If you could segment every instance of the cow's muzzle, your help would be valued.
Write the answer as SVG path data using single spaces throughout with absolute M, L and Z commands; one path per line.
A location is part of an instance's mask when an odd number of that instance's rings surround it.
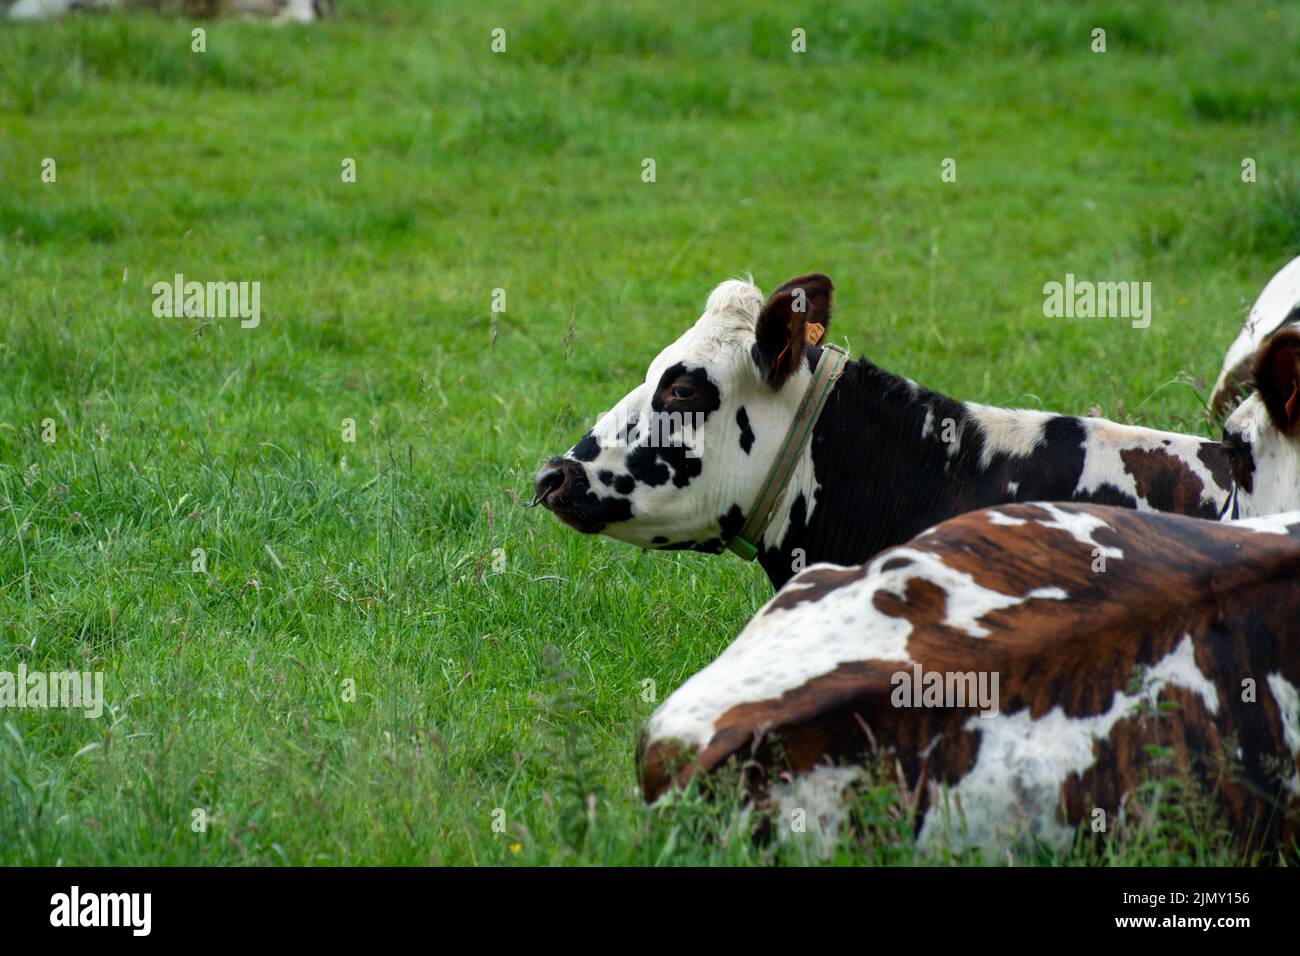
M 588 481 L 581 467 L 574 461 L 562 458 L 553 458 L 542 467 L 535 479 L 535 494 L 532 504 L 540 504 L 552 512 L 560 521 L 584 533 L 590 533 L 597 530 L 582 512 L 584 499 L 588 497 Z
M 602 497 L 593 493 L 585 471 L 579 463 L 565 458 L 553 458 L 544 465 L 535 478 L 535 496 L 531 503 L 543 505 L 562 522 L 583 533 L 597 533 L 604 530 L 608 523 L 627 520 L 631 517 L 631 505 L 626 499 Z
M 558 502 L 563 501 L 565 493 L 577 482 L 574 473 L 579 470 L 574 462 L 561 458 L 553 458 L 542 467 L 535 479 L 535 495 L 530 504 L 534 506 L 540 504 L 553 510 L 551 499 L 555 495 Z

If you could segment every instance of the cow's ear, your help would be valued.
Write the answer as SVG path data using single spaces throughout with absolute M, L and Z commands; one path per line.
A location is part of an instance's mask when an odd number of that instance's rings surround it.
M 775 290 L 765 304 L 757 320 L 754 357 L 765 382 L 778 389 L 801 362 L 807 345 L 820 345 L 830 324 L 833 286 L 830 278 L 821 274 L 809 274 L 790 279 Z
M 1300 328 L 1285 327 L 1267 338 L 1256 354 L 1253 371 L 1256 386 L 1274 424 L 1284 434 L 1293 435 L 1300 434 Z

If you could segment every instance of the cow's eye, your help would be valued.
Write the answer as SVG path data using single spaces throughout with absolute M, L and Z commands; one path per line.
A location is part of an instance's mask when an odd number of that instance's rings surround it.
M 695 398 L 698 393 L 695 387 L 688 384 L 677 383 L 670 387 L 669 394 L 672 399 L 679 401 L 689 401 Z

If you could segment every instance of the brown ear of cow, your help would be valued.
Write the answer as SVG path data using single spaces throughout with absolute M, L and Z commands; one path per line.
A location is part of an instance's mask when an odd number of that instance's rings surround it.
M 766 382 L 774 388 L 779 388 L 802 361 L 806 347 L 820 345 L 830 325 L 833 288 L 831 280 L 823 274 L 813 273 L 792 278 L 773 291 L 757 319 L 754 355 Z
M 1256 387 L 1276 427 L 1285 434 L 1294 435 L 1300 433 L 1300 328 L 1288 326 L 1270 335 L 1262 344 L 1256 355 L 1253 371 Z

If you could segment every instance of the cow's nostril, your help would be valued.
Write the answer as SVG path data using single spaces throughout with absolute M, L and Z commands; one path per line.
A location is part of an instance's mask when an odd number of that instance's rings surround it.
M 568 472 L 562 465 L 552 462 L 543 467 L 536 477 L 535 482 L 535 496 L 531 504 L 546 504 L 549 497 L 553 494 L 562 490 L 568 483 Z

